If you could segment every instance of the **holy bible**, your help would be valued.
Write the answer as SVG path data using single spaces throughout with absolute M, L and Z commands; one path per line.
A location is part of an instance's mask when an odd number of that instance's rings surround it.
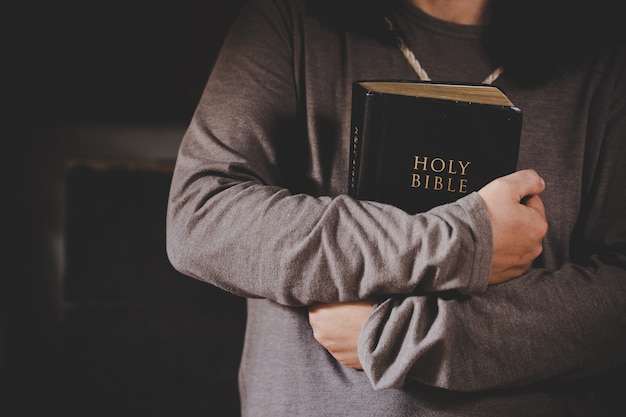
M 412 214 L 426 211 L 436 206 L 454 201 L 482 187 L 496 178 L 516 171 L 523 112 L 509 100 L 501 89 L 496 86 L 397 80 L 379 81 L 355 81 L 352 86 L 351 143 L 349 174 L 349 195 L 362 200 L 376 201 L 394 205 Z

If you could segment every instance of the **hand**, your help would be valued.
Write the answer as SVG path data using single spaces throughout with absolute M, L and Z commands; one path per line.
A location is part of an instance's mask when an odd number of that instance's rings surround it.
M 356 369 L 362 369 L 357 350 L 359 336 L 363 326 L 373 309 L 373 304 L 369 302 L 354 302 L 350 303 L 318 304 L 309 308 L 309 321 L 313 330 L 314 337 L 321 345 L 325 347 L 334 358 L 345 366 Z
M 538 195 L 545 190 L 545 181 L 533 170 L 523 170 L 494 180 L 478 191 L 484 202 L 490 217 L 493 233 L 493 255 L 491 272 L 489 284 L 495 284 L 515 278 L 524 273 L 542 252 L 542 240 L 546 233 L 548 227 L 543 203 Z

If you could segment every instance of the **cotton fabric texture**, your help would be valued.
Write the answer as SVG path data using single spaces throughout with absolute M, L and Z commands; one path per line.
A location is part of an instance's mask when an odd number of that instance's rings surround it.
M 350 87 L 354 79 L 418 79 L 395 45 L 352 32 L 330 28 L 309 11 L 302 0 L 253 0 L 241 13 L 228 36 L 181 145 L 171 189 L 167 223 L 168 254 L 174 266 L 186 274 L 248 299 L 248 319 L 240 375 L 242 416 L 599 416 L 624 415 L 624 363 L 626 359 L 626 150 L 626 69 L 623 50 L 608 50 L 584 69 L 568 72 L 540 88 L 521 88 L 509 80 L 505 71 L 496 82 L 525 114 L 518 168 L 534 168 L 548 184 L 542 196 L 550 225 L 543 253 L 529 272 L 511 282 L 487 288 L 492 248 L 490 222 L 480 197 L 474 192 L 455 203 L 411 216 L 392 206 L 347 198 L 350 127 Z M 480 28 L 442 22 L 401 1 L 390 15 L 433 80 L 479 82 L 494 69 L 481 49 Z M 361 333 L 359 352 L 364 371 L 344 367 L 314 340 L 307 318 L 307 306 L 315 302 L 351 301 L 374 296 L 380 301 Z

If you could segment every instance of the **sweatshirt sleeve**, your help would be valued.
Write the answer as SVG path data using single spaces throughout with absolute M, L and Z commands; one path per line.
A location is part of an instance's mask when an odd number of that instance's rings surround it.
M 588 132 L 597 131 L 602 139 L 588 146 L 589 171 L 576 229 L 569 243 L 571 257 L 554 268 L 534 268 L 518 279 L 492 287 L 483 293 L 465 297 L 424 295 L 391 298 L 379 305 L 367 322 L 359 340 L 359 353 L 364 369 L 376 389 L 399 387 L 411 381 L 459 391 L 474 391 L 517 386 L 552 379 L 574 379 L 610 370 L 626 363 L 626 216 L 626 194 L 623 189 L 626 174 L 626 101 L 624 77 L 620 76 L 619 81 L 606 90 L 613 90 L 612 104 L 608 110 L 593 112 L 607 114 L 608 123 L 588 124 Z
M 324 151 L 305 143 L 314 128 L 305 122 L 308 109 L 300 69 L 302 54 L 298 39 L 300 15 L 289 9 L 291 3 L 262 0 L 250 4 L 242 12 L 226 40 L 180 148 L 170 192 L 167 217 L 167 252 L 172 265 L 183 273 L 244 297 L 265 298 L 285 305 L 298 306 L 318 302 L 354 301 L 380 294 L 410 294 L 418 288 L 431 291 L 454 289 L 464 292 L 480 292 L 486 288 L 491 260 L 491 229 L 482 201 L 476 193 L 435 212 L 411 216 L 393 206 L 359 201 L 345 196 L 301 191 L 301 183 L 320 181 L 314 172 L 293 186 L 301 168 L 297 165 L 302 154 Z
M 535 270 L 529 275 L 471 297 L 434 297 L 429 295 L 390 298 L 378 306 L 366 324 L 359 342 L 359 355 L 364 369 L 376 389 L 397 388 L 411 381 L 456 391 L 473 391 L 520 386 L 553 378 L 573 378 L 601 372 L 626 362 L 626 282 L 624 265 L 602 262 L 596 256 L 593 266 L 586 267 L 570 264 L 557 271 Z

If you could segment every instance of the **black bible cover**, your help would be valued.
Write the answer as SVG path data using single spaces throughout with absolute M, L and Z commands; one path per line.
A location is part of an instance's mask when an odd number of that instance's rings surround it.
M 349 179 L 349 195 L 358 199 L 376 201 L 394 205 L 412 214 L 426 211 L 436 206 L 454 201 L 481 187 L 496 178 L 516 171 L 523 112 L 511 102 L 499 88 L 489 85 L 447 84 L 416 81 L 391 80 L 387 81 L 355 81 L 352 87 L 352 122 Z

